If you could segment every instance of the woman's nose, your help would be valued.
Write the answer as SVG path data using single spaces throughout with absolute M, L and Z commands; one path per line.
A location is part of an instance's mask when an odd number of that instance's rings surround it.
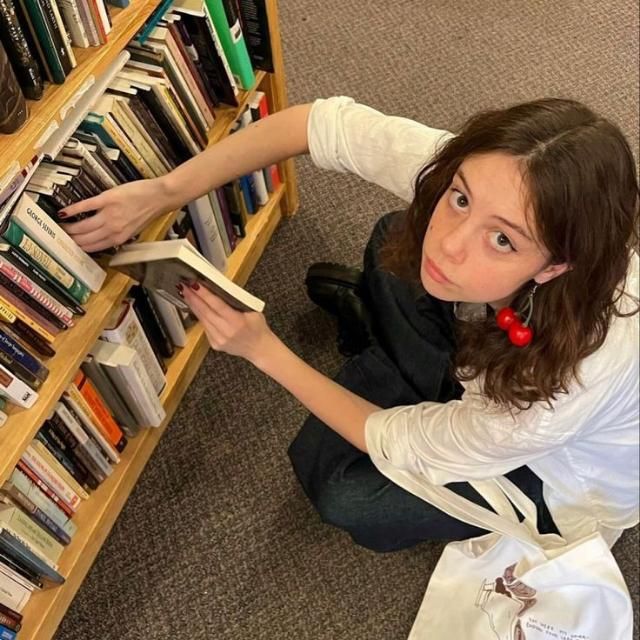
M 469 231 L 463 222 L 443 236 L 441 246 L 445 257 L 455 264 L 461 264 L 466 259 L 467 253 L 467 247 L 469 240 Z

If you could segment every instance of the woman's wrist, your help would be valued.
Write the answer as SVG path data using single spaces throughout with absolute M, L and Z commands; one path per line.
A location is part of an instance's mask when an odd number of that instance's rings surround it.
M 162 204 L 154 212 L 154 219 L 168 212 L 176 210 L 182 207 L 186 203 L 181 195 L 180 187 L 173 171 L 155 179 L 158 190 L 158 201 Z

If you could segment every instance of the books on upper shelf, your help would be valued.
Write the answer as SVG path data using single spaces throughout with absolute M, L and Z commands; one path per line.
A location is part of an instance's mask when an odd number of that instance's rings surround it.
M 264 302 L 254 296 L 229 279 L 209 262 L 185 239 L 137 243 L 123 247 L 110 261 L 110 266 L 124 272 L 147 288 L 154 290 L 181 309 L 188 310 L 187 306 L 179 296 L 178 285 L 188 282 L 198 281 L 238 310 L 263 312 Z

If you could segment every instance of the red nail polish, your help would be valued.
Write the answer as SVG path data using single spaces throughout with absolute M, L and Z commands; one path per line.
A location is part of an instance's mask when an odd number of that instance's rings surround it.
M 67 214 L 63 212 L 58 212 L 58 217 L 62 219 L 66 218 Z

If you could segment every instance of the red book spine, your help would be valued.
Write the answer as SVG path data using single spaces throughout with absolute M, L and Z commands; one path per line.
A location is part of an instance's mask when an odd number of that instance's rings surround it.
M 66 514 L 70 519 L 74 512 L 47 484 L 40 479 L 24 461 L 19 460 L 17 466 L 20 470 L 32 480 L 36 486 Z

